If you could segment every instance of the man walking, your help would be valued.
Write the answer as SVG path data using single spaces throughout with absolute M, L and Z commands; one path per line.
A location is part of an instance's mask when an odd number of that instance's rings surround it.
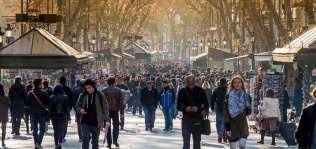
M 165 118 L 165 127 L 164 131 L 169 131 L 173 129 L 173 112 L 175 100 L 175 94 L 173 90 L 169 88 L 168 81 L 163 81 L 163 89 L 160 93 L 160 103 L 163 109 L 163 113 Z
M 117 76 L 119 77 L 116 77 L 116 84 L 117 82 L 116 87 L 119 88 L 121 91 L 124 105 L 124 109 L 126 107 L 126 103 L 127 103 L 130 97 L 130 91 L 127 85 L 125 84 L 123 84 L 123 80 L 121 76 Z M 122 117 L 120 119 L 120 125 L 122 130 L 124 129 L 124 125 L 125 119 L 126 118 Z
M 154 122 L 156 111 L 157 106 L 159 99 L 159 95 L 157 89 L 153 88 L 152 82 L 150 81 L 149 80 L 146 84 L 146 86 L 141 92 L 140 100 L 144 108 L 145 116 L 145 129 L 146 131 L 150 130 L 151 131 L 153 130 Z
M 224 97 L 225 97 L 227 90 L 227 82 L 225 78 L 221 78 L 220 80 L 220 84 L 216 89 L 212 95 L 211 97 L 211 101 L 210 105 L 211 105 L 212 112 L 216 112 L 216 125 L 218 137 L 218 142 L 221 143 L 223 139 L 226 144 L 227 142 L 227 140 L 224 134 L 225 130 L 224 129 L 224 124 L 223 107 Z M 215 107 L 215 102 L 217 106 Z
M 69 111 L 71 111 L 72 107 L 74 106 L 73 101 L 73 95 L 72 91 L 66 84 L 66 78 L 67 77 L 63 76 L 61 77 L 60 78 L 60 83 L 63 87 L 63 89 L 68 98 L 69 107 Z M 65 137 L 67 133 L 67 131 L 68 123 L 65 123 L 64 129 L 64 133 L 63 142 L 67 141 L 66 140 Z
M 97 87 L 98 92 L 99 91 L 103 91 L 101 90 L 107 86 L 105 79 L 105 77 L 104 76 L 100 76 L 99 80 L 100 78 L 100 83 Z
M 141 90 L 146 87 L 146 83 L 142 81 L 142 77 L 140 76 L 138 76 L 138 80 L 134 82 L 133 87 L 133 92 L 134 90 L 133 94 L 134 100 L 133 110 L 132 114 L 134 115 L 136 114 L 137 106 L 139 109 L 139 115 L 142 115 L 142 105 L 140 103 L 140 98 Z
M 301 86 L 299 78 L 295 78 L 294 81 L 295 89 L 294 87 L 293 102 L 293 107 L 295 107 L 296 113 L 296 117 L 300 117 L 301 115 L 303 101 L 303 97 L 302 84 Z
M 108 80 L 108 86 L 102 90 L 102 92 L 105 96 L 110 106 L 109 107 L 110 117 L 110 121 L 113 120 L 113 144 L 117 147 L 119 147 L 119 145 L 117 141 L 118 140 L 119 132 L 119 111 L 120 113 L 120 118 L 124 117 L 124 106 L 122 94 L 120 89 L 119 89 L 114 86 L 115 80 L 115 78 L 113 77 L 109 77 Z M 109 126 L 107 137 L 108 148 L 111 148 L 112 140 L 111 130 L 111 126 Z
M 15 77 L 15 82 L 11 87 L 9 91 L 9 98 L 12 104 L 10 109 L 12 120 L 12 133 L 10 134 L 20 135 L 20 130 L 21 118 L 23 118 L 24 114 L 24 108 L 27 95 L 24 84 L 23 86 L 22 83 L 22 79 L 20 76 L 16 76 L 18 77 Z
M 78 99 L 76 107 L 76 112 L 81 113 L 81 117 L 80 121 L 82 129 L 82 134 L 83 138 L 82 149 L 89 149 L 89 143 L 92 137 L 92 149 L 98 149 L 99 147 L 98 143 L 99 139 L 100 132 L 100 128 L 103 128 L 103 124 L 105 120 L 106 122 L 106 127 L 110 127 L 109 108 L 108 103 L 104 94 L 98 91 L 97 90 L 95 86 L 95 82 L 90 79 L 88 79 L 84 81 L 85 92 L 81 93 Z
M 74 109 L 76 109 L 77 102 L 81 93 L 83 93 L 85 91 L 84 82 L 86 80 L 81 79 L 79 84 L 81 85 L 75 89 L 73 95 L 74 99 L 73 100 L 74 105 Z M 77 112 L 77 110 L 74 110 L 75 114 L 75 121 L 77 124 L 77 129 L 79 138 L 79 142 L 82 142 L 82 135 L 81 122 L 80 124 L 81 118 L 81 112 Z
M 35 147 L 37 149 L 42 149 L 42 146 L 41 146 L 45 131 L 45 126 L 47 119 L 48 110 L 50 102 L 49 101 L 49 96 L 47 92 L 43 90 L 42 89 L 42 80 L 40 79 L 35 79 L 34 81 L 34 85 L 35 89 L 31 92 L 28 93 L 26 105 L 30 107 L 32 122 L 33 132 L 33 136 Z M 38 124 L 40 127 L 40 131 L 38 134 Z
M 210 107 L 209 106 L 206 93 L 202 88 L 195 85 L 195 77 L 190 75 L 187 79 L 187 87 L 180 90 L 178 96 L 177 108 L 178 110 L 183 112 L 182 127 L 183 144 L 183 149 L 190 149 L 190 139 L 191 133 L 193 136 L 193 148 L 196 149 L 200 149 L 201 133 L 202 128 L 204 127 L 202 124 L 203 118 L 201 114 L 201 111 L 206 110 Z

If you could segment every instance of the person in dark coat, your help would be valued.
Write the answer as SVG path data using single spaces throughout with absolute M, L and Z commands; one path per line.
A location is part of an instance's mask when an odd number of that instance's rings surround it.
M 31 125 L 31 132 L 32 130 L 32 123 L 30 122 L 31 118 L 29 117 L 31 117 L 30 112 L 30 107 L 26 106 L 25 105 L 25 111 L 24 109 L 25 113 L 25 120 L 24 118 L 26 125 L 26 130 L 27 134 L 31 133 L 29 131 L 30 126 L 29 128 L 29 121 Z M 34 87 L 33 88 L 33 84 L 28 84 L 26 87 L 26 92 L 28 93 L 32 91 Z M 26 103 L 24 104 L 26 105 Z
M 142 115 L 142 106 L 140 102 L 140 98 L 141 90 L 145 88 L 146 87 L 146 83 L 142 81 L 142 77 L 140 76 L 137 77 L 138 80 L 133 83 L 133 93 L 134 101 L 133 110 L 132 114 L 134 115 L 136 114 L 137 106 L 139 109 L 139 115 Z
M 74 100 L 73 98 L 74 107 L 75 109 L 75 105 L 77 105 L 77 102 L 81 93 L 83 93 L 85 90 L 84 85 L 84 81 L 86 80 L 82 79 L 80 82 L 80 87 L 78 87 L 78 88 L 74 90 L 73 96 Z M 80 124 L 81 118 L 81 113 L 80 113 L 75 110 L 74 110 L 76 119 L 75 121 L 77 124 L 77 129 L 79 138 L 79 142 L 82 142 L 82 135 L 81 122 Z
M 1 112 L 0 116 L 0 120 L 2 132 L 2 147 L 6 146 L 5 145 L 6 131 L 6 124 L 8 121 L 8 110 L 11 106 L 11 103 L 9 99 L 5 94 L 4 89 L 2 84 L 0 84 L 0 114 Z
M 27 98 L 25 87 L 21 82 L 22 82 L 22 78 L 19 76 L 18 75 L 15 79 L 15 82 L 11 87 L 9 91 L 9 98 L 11 101 L 12 105 L 10 109 L 11 113 L 12 121 L 12 133 L 10 134 L 20 135 L 19 131 L 20 129 L 21 119 L 23 118 L 24 114 L 24 110 L 25 102 Z
M 141 92 L 140 100 L 144 108 L 145 116 L 145 130 L 148 131 L 148 130 L 152 131 L 154 125 L 154 121 L 156 112 L 157 105 L 159 100 L 159 95 L 157 89 L 153 88 L 152 82 L 150 81 L 149 80 L 146 84 L 146 86 Z
M 287 122 L 287 110 L 290 106 L 288 93 L 287 90 L 285 82 L 283 85 L 284 89 L 284 93 L 283 108 L 283 122 Z
M 297 141 L 298 147 L 300 149 L 310 149 L 316 146 L 316 136 L 314 135 L 316 130 L 315 128 L 316 126 L 315 119 L 316 121 L 316 103 L 313 103 L 303 109 L 302 114 L 300 118 L 299 124 L 297 129 L 295 133 L 295 137 Z M 311 94 L 314 100 L 316 100 L 316 88 L 315 86 Z
M 227 82 L 225 78 L 221 78 L 223 79 L 220 79 L 220 84 L 216 89 L 212 95 L 211 98 L 210 107 L 211 105 L 212 112 L 216 112 L 216 125 L 218 137 L 218 142 L 221 143 L 223 137 L 224 142 L 227 142 L 227 140 L 224 133 L 225 131 L 224 127 L 224 123 L 223 108 L 224 98 L 227 92 Z M 216 109 L 215 106 L 215 102 L 216 104 Z
M 69 111 L 71 111 L 72 107 L 74 106 L 73 101 L 73 94 L 71 90 L 66 84 L 66 77 L 63 76 L 59 78 L 61 79 L 59 80 L 61 85 L 63 86 L 63 89 L 68 98 L 69 107 Z M 67 133 L 67 131 L 68 123 L 65 123 L 64 132 L 64 137 L 63 142 L 67 141 L 66 140 L 65 137 Z
M 64 130 L 64 123 L 67 123 L 68 120 L 70 124 L 71 122 L 71 120 L 68 103 L 68 99 L 63 90 L 63 88 L 61 85 L 57 85 L 54 87 L 53 94 L 50 98 L 50 104 L 51 108 L 49 110 L 49 114 L 51 118 L 53 126 L 54 132 L 55 149 L 61 149 L 62 147 L 62 143 Z
M 196 149 L 200 149 L 201 134 L 203 127 L 202 123 L 203 119 L 201 112 L 206 110 L 209 108 L 209 104 L 207 98 L 206 92 L 201 88 L 197 86 L 196 85 L 195 78 L 194 76 L 190 76 L 186 78 L 187 82 L 187 86 L 179 91 L 178 96 L 177 108 L 178 110 L 183 112 L 182 125 L 183 147 L 183 149 L 189 149 L 190 147 L 190 137 L 192 133 L 193 139 L 193 148 Z M 202 106 L 203 103 L 203 108 Z
M 53 94 L 53 90 L 51 86 L 50 88 L 49 80 L 47 79 L 43 81 L 43 86 L 44 84 L 43 90 L 47 91 L 47 92 L 49 95 L 50 96 L 54 95 Z

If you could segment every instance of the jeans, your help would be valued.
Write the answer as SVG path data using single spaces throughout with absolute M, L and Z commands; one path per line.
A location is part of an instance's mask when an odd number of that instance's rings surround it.
M 145 119 L 145 125 L 146 129 L 152 129 L 154 124 L 154 122 L 156 111 L 156 106 L 148 107 L 150 106 L 144 105 Z
M 81 114 L 76 112 L 75 112 L 77 127 L 77 128 L 79 139 L 80 141 L 83 137 L 82 136 L 82 131 L 81 126 L 82 128 L 81 124 L 80 120 L 81 122 Z
M 300 117 L 301 115 L 302 107 L 300 106 L 301 107 L 296 107 L 295 105 L 296 117 Z
M 55 146 L 58 146 L 58 144 L 61 144 L 64 136 L 64 128 L 66 121 L 66 116 L 62 114 L 63 115 L 59 115 L 55 114 L 57 115 L 53 115 L 51 119 L 52 121 L 54 132 L 54 136 Z
M 64 123 L 64 127 L 63 132 L 64 130 L 63 135 L 63 139 L 65 139 L 67 132 L 68 122 L 66 122 Z
M 163 108 L 163 112 L 165 119 L 165 129 L 168 129 L 173 127 L 173 109 L 174 107 L 172 106 L 168 108 Z
M 99 143 L 100 128 L 98 128 L 98 126 L 89 125 L 85 123 L 82 123 L 81 127 L 82 129 L 83 142 L 82 143 L 82 149 L 89 149 L 89 143 L 92 137 L 92 148 L 93 149 L 97 149 L 99 148 L 98 141 Z M 92 133 L 92 136 L 91 135 Z
M 111 118 L 113 121 L 113 143 L 117 143 L 118 138 L 119 134 L 119 114 L 117 113 L 110 113 L 110 124 L 111 122 Z M 109 147 L 112 143 L 111 127 L 111 125 L 108 129 L 107 140 Z
M 194 129 L 188 129 L 182 128 L 183 144 L 183 149 L 190 149 L 190 138 L 192 133 L 193 139 L 193 149 L 200 149 L 201 133 L 202 132 L 197 131 L 192 130 Z
M 45 131 L 46 117 L 47 116 L 41 115 L 31 115 L 32 119 L 33 135 L 34 143 L 40 145 L 42 142 L 44 135 Z M 39 128 L 40 132 L 38 134 L 38 125 L 39 123 Z
M 216 125 L 217 133 L 218 135 L 221 131 L 223 138 L 224 139 L 222 140 L 227 141 L 225 133 L 224 123 L 224 119 L 223 112 L 216 112 Z
M 127 103 L 128 104 L 128 108 L 132 108 L 134 101 L 134 100 L 133 96 L 131 96 Z
M 136 97 L 135 99 L 134 97 L 133 111 L 132 113 L 135 114 L 136 112 L 138 106 L 139 108 L 139 114 L 142 114 L 142 104 L 140 103 L 140 99 Z
M 26 130 L 28 134 L 29 132 L 29 127 L 30 129 L 29 125 L 29 121 L 30 122 L 31 126 L 31 131 L 32 129 L 32 122 L 31 123 L 30 120 L 32 121 L 31 118 L 29 117 L 31 117 L 30 113 L 30 109 L 25 109 L 25 116 Z
M 18 118 L 12 117 L 12 132 L 16 134 L 20 134 L 19 133 L 21 122 L 21 118 Z

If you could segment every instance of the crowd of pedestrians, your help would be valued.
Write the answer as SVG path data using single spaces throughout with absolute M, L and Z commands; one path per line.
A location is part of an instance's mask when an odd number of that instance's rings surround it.
M 164 131 L 173 131 L 173 119 L 182 118 L 181 126 L 184 149 L 190 149 L 190 138 L 192 134 L 194 149 L 199 149 L 203 127 L 203 120 L 212 112 L 216 112 L 216 127 L 219 143 L 229 143 L 231 149 L 236 149 L 239 141 L 239 148 L 245 148 L 249 131 L 247 116 L 251 114 L 251 97 L 247 92 L 245 80 L 249 76 L 248 72 L 216 70 L 202 68 L 190 69 L 190 66 L 180 62 L 166 61 L 159 62 L 161 63 L 126 65 L 124 71 L 117 71 L 98 78 L 77 80 L 76 85 L 71 88 L 67 85 L 67 78 L 63 76 L 59 78 L 59 84 L 51 87 L 48 79 L 36 79 L 25 86 L 21 83 L 23 78 L 17 76 L 14 83 L 11 87 L 7 97 L 3 90 L 4 86 L 0 85 L 0 109 L 3 113 L 0 118 L 2 129 L 2 146 L 6 146 L 4 142 L 6 125 L 9 107 L 11 111 L 12 134 L 20 136 L 20 129 L 21 119 L 24 118 L 27 128 L 27 133 L 32 130 L 35 148 L 40 149 L 45 132 L 48 124 L 52 123 L 54 131 L 55 149 L 61 149 L 66 139 L 68 126 L 71 122 L 70 110 L 74 110 L 79 142 L 82 142 L 82 149 L 88 149 L 90 141 L 93 149 L 97 149 L 101 130 L 107 131 L 107 147 L 111 149 L 112 145 L 119 147 L 119 130 L 124 128 L 125 119 L 124 115 L 125 111 L 131 111 L 133 115 L 140 115 L 145 114 L 145 131 L 155 131 L 156 109 L 161 108 L 165 122 Z M 260 109 L 264 114 L 265 120 L 262 125 L 261 134 L 261 139 L 258 143 L 264 143 L 265 126 L 270 122 L 272 133 L 272 145 L 275 145 L 275 135 L 276 121 L 281 122 L 278 99 L 274 98 L 274 93 L 272 89 L 268 89 Z M 299 80 L 295 80 L 294 106 L 298 113 L 302 108 L 301 87 Z M 285 103 L 286 108 L 291 105 Z M 31 125 L 29 129 L 29 120 Z

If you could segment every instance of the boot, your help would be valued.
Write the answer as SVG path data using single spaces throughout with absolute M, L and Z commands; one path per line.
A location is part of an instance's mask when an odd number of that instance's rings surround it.
M 272 141 L 271 145 L 275 146 L 275 131 L 272 131 Z
M 264 140 L 265 130 L 260 130 L 261 138 L 262 139 L 258 142 L 256 143 L 263 144 L 264 144 Z
M 6 133 L 2 133 L 2 147 L 6 146 L 5 145 L 5 139 Z

